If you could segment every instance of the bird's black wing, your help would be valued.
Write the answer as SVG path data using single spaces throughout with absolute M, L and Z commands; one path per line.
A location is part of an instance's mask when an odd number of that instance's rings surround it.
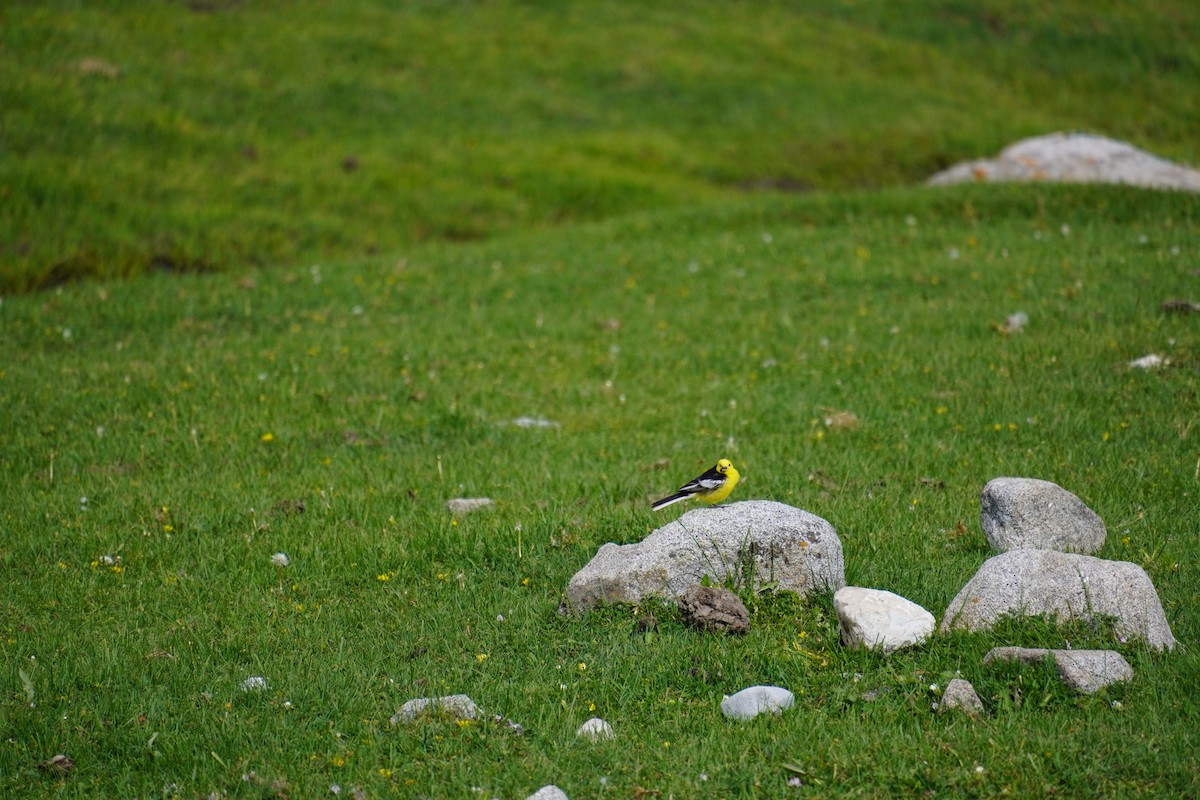
M 705 491 L 710 491 L 722 485 L 727 480 L 726 475 L 718 471 L 715 466 L 699 476 L 681 487 L 678 492 L 684 492 L 690 494 Z

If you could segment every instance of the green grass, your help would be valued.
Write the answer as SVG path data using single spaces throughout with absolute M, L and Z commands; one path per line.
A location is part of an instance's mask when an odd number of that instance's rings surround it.
M 1200 12 L 1193 2 L 917 2 L 875 5 L 834 0 L 816 3 L 570 3 L 173 2 L 76 3 L 6 3 L 0 15 L 0 292 L 25 291 L 87 276 L 118 277 L 152 271 L 193 272 L 390 254 L 418 242 L 475 240 L 646 210 L 723 203 L 762 189 L 819 190 L 909 185 L 956 161 L 991 154 L 1018 138 L 1058 130 L 1091 130 L 1131 141 L 1169 158 L 1200 164 L 1195 135 L 1200 119 Z
M 1197 197 L 1106 188 L 1020 187 L 908 188 L 938 168 L 1047 130 L 1096 130 L 1184 162 L 1200 163 L 1200 14 L 1191 3 L 901 3 L 720 4 L 199 2 L 13 4 L 0 9 L 0 611 L 0 792 L 37 796 L 325 797 L 333 785 L 378 797 L 523 796 L 550 781 L 584 797 L 1196 796 L 1197 641 L 1200 339 L 1194 317 L 1162 311 L 1162 300 L 1196 298 Z M 891 589 L 940 614 L 989 553 L 978 525 L 978 491 L 999 474 L 1048 478 L 1075 492 L 1109 523 L 1103 557 L 1133 561 L 1148 570 L 1183 649 L 1164 655 L 1110 641 L 1104 630 L 1020 620 L 987 634 L 952 634 L 886 659 L 840 647 L 830 599 L 745 594 L 754 630 L 738 640 L 698 634 L 656 602 L 565 619 L 557 613 L 566 582 L 605 541 L 634 542 L 679 513 L 650 514 L 647 503 L 722 456 L 734 458 L 745 478 L 734 499 L 778 499 L 826 517 L 842 534 L 849 583 Z M 993 644 L 1062 645 L 1119 647 L 1137 671 L 1133 683 L 1077 698 L 1045 666 L 979 665 Z M 387 721 L 407 698 L 460 692 L 526 726 L 526 734 L 435 719 L 395 729 Z M 779 718 L 734 725 L 718 713 L 721 696 L 757 682 L 794 689 L 798 707 Z M 977 686 L 988 712 L 978 721 L 932 714 L 935 689 L 960 672 Z M 453 496 L 492 496 L 496 508 L 453 520 L 443 504 Z M 576 726 L 597 714 L 615 726 L 615 742 L 576 742 Z M 1027 331 L 1006 337 L 996 327 L 1015 310 L 1030 315 Z M 1169 359 L 1162 370 L 1130 370 L 1127 361 L 1153 351 Z M 77 762 L 66 778 L 37 769 L 58 752 Z M 509 422 L 543 416 L 557 427 L 524 430 Z M 262 694 L 238 688 L 252 674 L 270 681 Z
M 0 308 L 0 599 L 0 788 L 33 796 L 321 797 L 335 784 L 379 797 L 523 796 L 552 781 L 575 797 L 629 797 L 643 790 L 679 797 L 1126 796 L 1195 796 L 1197 641 L 1197 403 L 1200 338 L 1194 317 L 1161 311 L 1166 298 L 1196 299 L 1197 198 L 1109 188 L 970 187 L 757 198 L 460 244 L 426 243 L 389 256 L 211 275 L 160 275 L 5 298 Z M 739 640 L 695 633 L 656 603 L 565 619 L 556 613 L 567 581 L 605 541 L 632 542 L 675 516 L 646 506 L 724 454 L 744 473 L 735 499 L 776 499 L 825 516 L 843 537 L 849 583 L 895 590 L 939 614 L 989 553 L 978 525 L 978 492 L 992 476 L 1019 475 L 1052 479 L 1076 493 L 1108 522 L 1103 557 L 1137 562 L 1150 573 L 1182 649 L 1165 655 L 1111 642 L 1099 631 L 1022 622 L 991 634 L 953 634 L 886 659 L 841 648 L 829 597 L 747 596 L 754 630 Z M 1074 697 L 1043 667 L 979 666 L 995 643 L 1078 646 L 1117 646 L 1135 666 L 1135 681 L 1091 697 Z M 387 720 L 410 697 L 461 692 L 526 726 L 526 735 L 441 721 L 394 729 Z M 721 696 L 753 683 L 778 683 L 796 691 L 798 706 L 780 718 L 735 725 L 719 715 Z M 980 720 L 933 715 L 931 689 L 959 672 L 976 684 L 988 710 Z M 597 714 L 615 726 L 617 740 L 588 746 L 573 739 L 576 726 Z M 497 507 L 455 520 L 443 506 L 451 496 L 492 496 Z M 40 773 L 36 763 L 63 752 L 78 764 L 66 779 Z M 1019 309 L 1031 318 L 1025 333 L 1005 337 L 992 326 Z M 524 415 L 550 418 L 559 428 L 521 429 L 505 423 Z M 1150 351 L 1170 359 L 1155 372 L 1125 366 Z M 823 419 L 840 410 L 857 415 L 857 428 L 826 427 Z M 267 677 L 269 690 L 247 695 L 238 685 L 251 674 Z M 282 584 L 269 556 L 288 553 Z

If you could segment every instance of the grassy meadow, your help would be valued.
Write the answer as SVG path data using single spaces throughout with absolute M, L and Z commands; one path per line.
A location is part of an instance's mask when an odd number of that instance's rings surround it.
M 1200 301 L 1200 197 L 1114 187 L 972 186 L 933 190 L 915 185 L 936 168 L 1048 130 L 1090 129 L 1198 164 L 1200 14 L 1188 3 L 1074 3 L 729 4 L 297 3 L 198 1 L 171 3 L 17 3 L 0 7 L 0 796 L 142 798 L 523 797 L 552 782 L 574 797 L 1196 797 L 1200 487 L 1200 316 L 1163 309 L 1164 300 Z M 1044 477 L 1076 493 L 1108 523 L 1103 557 L 1136 562 L 1151 575 L 1181 648 L 1161 655 L 1092 627 L 1015 620 L 990 633 L 945 635 L 887 658 L 841 648 L 831 600 L 742 591 L 753 629 L 741 639 L 696 633 L 659 602 L 565 618 L 557 612 L 568 580 L 606 542 L 633 542 L 682 513 L 647 506 L 726 455 L 744 474 L 733 500 L 774 499 L 820 514 L 840 531 L 850 584 L 895 590 L 939 615 L 990 553 L 978 522 L 978 492 L 996 475 Z M 1133 682 L 1077 697 L 1046 667 L 980 666 L 995 644 L 1118 648 L 1136 669 Z M 525 727 L 432 719 L 395 727 L 388 720 L 408 698 L 458 693 Z M 733 724 L 717 710 L 723 695 L 760 682 L 792 688 L 798 705 L 781 716 Z M 980 719 L 935 713 L 941 687 L 958 674 L 972 681 L 987 707 Z M 613 725 L 615 740 L 586 744 L 574 732 L 593 715 Z M 453 497 L 492 497 L 495 506 L 456 518 L 445 505 Z M 1128 366 L 1150 352 L 1164 358 L 1156 370 Z M 1029 316 L 1022 332 L 1002 330 L 1014 312 Z M 44 763 L 59 753 L 74 761 L 65 773 Z
M 575 796 L 894 796 L 898 794 L 1117 796 L 1194 793 L 1197 567 L 1197 321 L 1160 310 L 1162 300 L 1195 295 L 1196 198 L 1119 189 L 972 187 L 754 200 L 712 211 L 659 212 L 490 243 L 413 248 L 405 257 L 67 287 L 5 300 L 3 391 L 3 612 L 0 643 L 6 685 L 0 763 L 5 789 L 60 796 L 325 796 L 333 785 L 381 797 L 522 796 L 551 781 Z M 556 613 L 568 578 L 606 541 L 633 542 L 679 513 L 650 514 L 647 503 L 726 454 L 746 475 L 734 499 L 772 498 L 810 510 L 833 522 L 844 542 L 849 583 L 893 589 L 939 614 L 988 554 L 978 523 L 978 490 L 995 475 L 1042 476 L 1073 490 L 1108 522 L 1105 557 L 1141 563 L 1157 586 L 1182 650 L 1167 655 L 1113 642 L 1100 631 L 1021 624 L 994 634 L 948 636 L 887 659 L 841 649 L 830 601 L 746 594 L 755 627 L 740 640 L 694 633 L 657 603 L 565 619 Z M 1063 646 L 1117 646 L 1136 667 L 1135 681 L 1093 697 L 1072 697 L 1049 672 L 979 666 L 995 643 Z M 495 725 L 391 727 L 387 719 L 410 697 L 463 692 L 528 728 L 520 738 Z M 792 687 L 799 707 L 779 718 L 733 725 L 716 709 L 722 695 L 760 681 Z M 989 706 L 981 720 L 934 715 L 931 687 L 962 671 Z M 597 714 L 615 726 L 617 740 L 590 746 L 574 740 L 575 727 Z M 454 519 L 443 506 L 453 496 L 493 497 L 497 507 Z M 77 762 L 66 780 L 38 772 L 37 763 L 62 751 Z M 995 326 L 1018 309 L 1030 317 L 1025 332 L 1004 336 Z M 1154 351 L 1169 361 L 1157 371 L 1130 369 L 1126 362 Z M 254 674 L 270 682 L 259 694 L 239 689 Z M 521 416 L 550 420 L 556 427 L 514 427 Z
M 55 0 L 0 4 L 0 293 L 49 286 L 86 276 L 122 277 L 150 271 L 191 272 L 390 254 L 417 242 L 476 240 L 643 210 L 728 203 L 748 193 L 908 186 L 957 161 L 991 154 L 1018 138 L 1059 130 L 1093 130 L 1130 141 L 1168 158 L 1200 164 L 1200 14 L 1191 0 L 1136 2 L 909 2 L 878 4 L 831 0 L 809 3 L 414 3 L 198 0 L 83 3 Z

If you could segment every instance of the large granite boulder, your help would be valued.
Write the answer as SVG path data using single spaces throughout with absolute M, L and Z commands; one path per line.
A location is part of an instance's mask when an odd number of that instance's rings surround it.
M 1123 184 L 1151 188 L 1200 192 L 1200 171 L 1162 159 L 1127 143 L 1098 135 L 1082 133 L 1052 133 L 1019 141 L 1007 147 L 995 158 L 962 162 L 935 174 L 928 180 L 929 186 L 969 182 L 1028 182 L 1103 183 Z
M 1154 649 L 1173 649 L 1176 643 L 1154 587 L 1145 571 L 1136 564 L 1048 550 L 1012 550 L 988 559 L 954 599 L 944 614 L 940 627 L 943 632 L 957 628 L 972 630 L 990 629 L 1002 618 L 1012 616 L 1051 616 L 1061 623 L 1074 619 L 1097 620 L 1113 618 L 1115 634 L 1124 639 L 1141 639 Z
M 842 545 L 831 523 L 808 512 L 774 501 L 746 501 L 725 505 L 695 509 L 657 529 L 641 542 L 623 545 L 603 544 L 591 561 L 572 577 L 566 589 L 566 606 L 577 613 L 603 602 L 636 604 L 651 596 L 675 599 L 707 576 L 713 584 L 751 582 L 806 596 L 815 592 L 833 592 L 845 584 Z
M 1092 554 L 1102 547 L 1107 536 L 1104 521 L 1074 494 L 1051 482 L 1029 478 L 1000 477 L 992 480 L 984 487 L 980 499 L 980 522 L 992 550 L 1003 552 L 1018 549 L 1041 549 Z

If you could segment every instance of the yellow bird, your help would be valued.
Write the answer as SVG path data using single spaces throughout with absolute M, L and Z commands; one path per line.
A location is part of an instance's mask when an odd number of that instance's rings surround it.
M 728 497 L 740 479 L 740 474 L 729 459 L 721 458 L 715 466 L 696 478 L 683 485 L 676 493 L 656 501 L 652 505 L 652 510 L 658 510 L 679 501 L 694 497 L 710 504 L 718 503 Z

